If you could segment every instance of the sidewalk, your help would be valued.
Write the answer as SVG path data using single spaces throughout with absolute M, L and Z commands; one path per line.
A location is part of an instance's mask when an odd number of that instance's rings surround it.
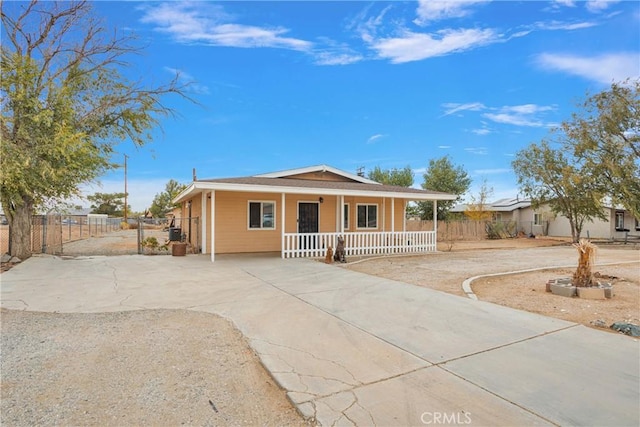
M 575 324 L 363 274 L 305 259 L 288 260 L 266 257 L 221 257 L 213 264 L 204 256 L 173 257 L 161 256 L 124 256 L 66 260 L 38 256 L 1 275 L 2 307 L 43 311 L 92 312 L 158 308 L 180 308 L 216 313 L 228 317 L 239 327 L 268 369 L 305 416 L 314 417 L 323 425 L 417 425 L 440 424 L 500 425 L 638 425 L 640 421 L 640 342 L 628 337 L 597 331 Z

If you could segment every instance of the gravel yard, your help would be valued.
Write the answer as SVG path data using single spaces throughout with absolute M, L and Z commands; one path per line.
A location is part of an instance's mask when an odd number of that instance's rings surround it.
M 153 310 L 92 314 L 66 314 L 16 311 L 2 309 L 1 314 L 1 425 L 6 426 L 61 425 L 108 426 L 144 425 L 307 425 L 259 362 L 241 334 L 226 320 L 211 314 L 180 310 Z

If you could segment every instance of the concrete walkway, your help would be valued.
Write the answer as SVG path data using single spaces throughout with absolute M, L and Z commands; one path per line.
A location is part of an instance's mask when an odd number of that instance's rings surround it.
M 247 338 L 267 368 L 304 415 L 315 418 L 323 425 L 425 425 L 434 424 L 507 425 L 577 425 L 636 426 L 640 424 L 640 342 L 628 337 L 589 329 L 580 325 L 371 276 L 308 260 L 285 260 L 269 257 L 219 257 L 213 265 L 206 256 L 120 256 L 64 260 L 52 257 L 35 257 L 1 275 L 1 307 L 41 311 L 96 312 L 159 308 L 180 308 L 216 313 L 231 319 Z

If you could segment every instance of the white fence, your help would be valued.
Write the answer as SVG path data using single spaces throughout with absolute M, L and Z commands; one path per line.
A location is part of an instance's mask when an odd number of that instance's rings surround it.
M 345 255 L 352 256 L 378 255 L 436 252 L 436 237 L 434 231 L 412 231 L 410 232 L 373 232 L 351 233 L 285 233 L 283 238 L 282 253 L 283 258 L 312 257 L 324 257 L 327 249 L 330 245 L 335 251 L 338 241 L 338 236 L 344 236 Z

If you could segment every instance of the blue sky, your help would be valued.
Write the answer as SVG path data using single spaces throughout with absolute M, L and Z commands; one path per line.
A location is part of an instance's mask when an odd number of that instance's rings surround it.
M 198 178 L 242 176 L 325 163 L 354 173 L 360 166 L 390 168 L 412 166 L 418 187 L 429 160 L 448 155 L 472 176 L 474 194 L 485 179 L 494 190 L 493 199 L 517 195 L 517 182 L 509 164 L 518 150 L 543 138 L 553 126 L 567 119 L 587 91 L 593 94 L 609 87 L 611 82 L 640 77 L 640 2 L 634 1 L 563 1 L 334 2 L 316 1 L 246 2 L 95 2 L 95 12 L 104 18 L 106 26 L 135 33 L 146 47 L 143 55 L 132 58 L 131 74 L 151 83 L 166 81 L 178 72 L 201 106 L 170 97 L 165 101 L 179 116 L 162 120 L 163 130 L 155 130 L 153 142 L 139 149 L 124 141 L 116 150 L 128 156 L 129 201 L 135 211 L 145 209 L 170 178 L 188 184 L 196 167 Z M 85 187 L 86 193 L 123 191 L 123 170 L 117 170 L 101 178 L 102 187 Z

